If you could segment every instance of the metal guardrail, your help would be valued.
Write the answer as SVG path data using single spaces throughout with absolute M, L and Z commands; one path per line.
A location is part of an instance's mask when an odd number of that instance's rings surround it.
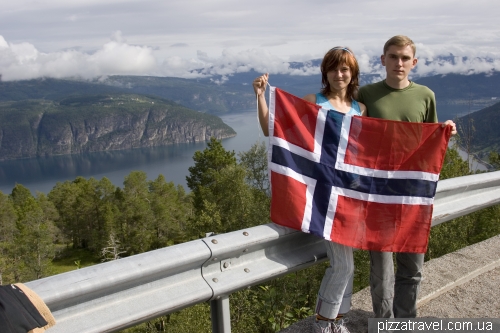
M 114 332 L 199 303 L 211 301 L 213 332 L 230 332 L 228 298 L 231 293 L 304 268 L 326 259 L 325 249 L 322 240 L 314 236 L 272 224 L 268 224 L 209 237 L 57 275 L 25 283 L 48 304 L 57 322 L 47 333 L 73 333 Z M 435 225 L 489 206 L 500 203 L 500 171 L 450 179 L 439 182 L 435 199 L 432 225 Z
M 435 198 L 432 222 L 432 226 L 442 223 L 492 205 L 500 203 L 500 171 L 496 171 L 474 175 L 460 177 L 439 181 L 437 187 Z

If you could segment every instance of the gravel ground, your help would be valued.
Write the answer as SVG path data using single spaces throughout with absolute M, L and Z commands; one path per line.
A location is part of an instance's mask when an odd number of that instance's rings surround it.
M 484 273 L 464 284 L 455 288 L 419 307 L 419 317 L 456 318 L 500 318 L 500 268 L 496 268 L 488 272 Z
M 425 263 L 424 268 L 424 274 L 418 304 L 418 317 L 427 318 L 500 318 L 500 235 Z M 353 295 L 352 310 L 345 316 L 349 321 L 347 325 L 351 333 L 367 333 L 367 319 L 373 317 L 369 290 L 367 288 Z M 281 331 L 281 333 L 313 333 L 313 318 L 309 317 Z

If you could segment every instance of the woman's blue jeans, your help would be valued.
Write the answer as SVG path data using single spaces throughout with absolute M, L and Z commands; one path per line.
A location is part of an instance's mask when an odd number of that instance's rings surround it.
M 353 257 L 353 248 L 326 240 L 324 240 L 330 265 L 326 270 L 319 291 L 316 306 L 316 313 L 326 318 L 335 319 L 339 313 L 343 314 L 349 311 L 351 304 L 353 285 L 354 262 Z

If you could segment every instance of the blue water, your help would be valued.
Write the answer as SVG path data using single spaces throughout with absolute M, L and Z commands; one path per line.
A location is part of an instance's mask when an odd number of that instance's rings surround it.
M 206 148 L 206 142 L 191 144 L 179 144 L 159 147 L 67 155 L 7 161 L 0 161 L 0 191 L 9 195 L 16 183 L 22 184 L 34 193 L 37 191 L 47 193 L 52 189 L 57 182 L 72 181 L 78 176 L 99 178 L 106 177 L 112 181 L 116 186 L 123 186 L 123 180 L 131 171 L 138 170 L 146 172 L 149 179 L 155 179 L 159 174 L 163 174 L 167 180 L 182 185 L 187 189 L 185 177 L 189 174 L 188 168 L 194 164 L 192 157 L 197 150 L 202 150 Z M 222 116 L 222 120 L 237 132 L 237 136 L 221 141 L 226 150 L 234 150 L 236 153 L 249 150 L 253 144 L 264 139 L 257 121 L 255 110 L 240 112 Z
M 163 174 L 167 180 L 182 185 L 187 189 L 185 177 L 189 174 L 188 168 L 194 164 L 192 157 L 195 151 L 206 149 L 206 142 L 193 144 L 180 144 L 160 147 L 78 154 L 36 158 L 8 161 L 0 161 L 0 191 L 9 194 L 16 183 L 24 185 L 34 193 L 37 191 L 47 193 L 51 190 L 56 183 L 74 179 L 78 176 L 99 178 L 106 177 L 112 181 L 116 186 L 123 186 L 123 180 L 131 171 L 138 170 L 145 171 L 149 179 L 155 179 L 159 174 Z M 237 153 L 248 150 L 255 143 L 266 139 L 261 133 L 256 116 L 256 110 L 232 113 L 221 117 L 223 121 L 237 131 L 237 137 L 222 140 L 223 146 L 228 150 L 233 150 Z M 439 122 L 465 114 L 470 110 L 468 106 L 462 106 L 438 105 Z

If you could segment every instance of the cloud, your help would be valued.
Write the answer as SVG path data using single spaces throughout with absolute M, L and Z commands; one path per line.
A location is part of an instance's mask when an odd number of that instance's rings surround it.
M 37 50 L 35 46 L 29 43 L 7 43 L 4 38 L 0 35 L 0 72 L 3 80 L 20 80 L 47 77 L 59 78 L 78 77 L 89 79 L 105 75 L 122 74 L 133 74 L 137 75 L 152 74 L 158 66 L 152 47 L 131 45 L 124 42 L 120 32 L 116 32 L 108 43 L 104 44 L 100 49 L 90 54 L 75 50 L 67 50 L 58 52 L 44 53 Z
M 261 49 L 252 49 L 238 52 L 234 52 L 230 50 L 223 50 L 221 55 L 218 57 L 209 56 L 206 52 L 199 50 L 196 57 L 188 59 L 177 56 L 168 57 L 163 60 L 157 71 L 157 75 L 166 76 L 178 76 L 187 78 L 219 76 L 223 77 L 237 73 L 246 72 L 253 70 L 260 72 L 281 73 L 285 74 L 290 72 L 289 64 L 281 58 Z M 218 84 L 227 79 L 222 78 L 217 80 Z
M 74 14 L 71 15 L 65 18 L 66 21 L 76 22 L 78 20 L 78 16 Z
M 0 50 L 3 49 L 8 48 L 9 46 L 7 42 L 6 41 L 3 36 L 0 35 Z
M 220 57 L 214 58 L 210 57 L 206 54 L 200 51 L 198 53 L 198 58 L 206 64 L 205 68 L 202 72 L 208 75 L 227 75 L 242 72 L 247 72 L 253 69 L 258 72 L 280 73 L 285 74 L 289 72 L 289 64 L 282 59 L 262 49 L 254 49 L 237 52 L 225 49 Z
M 420 76 L 426 76 L 440 74 L 458 73 L 459 74 L 469 74 L 490 73 L 496 71 L 500 71 L 500 59 L 477 58 L 472 58 L 456 56 L 450 56 L 443 59 L 433 59 L 433 61 L 425 62 L 419 64 L 416 69 L 416 73 Z
M 111 75 L 138 75 L 169 76 L 189 78 L 206 77 L 214 77 L 214 82 L 220 84 L 226 81 L 232 74 L 253 71 L 261 73 L 300 75 L 317 75 L 320 69 L 310 61 L 315 55 L 298 54 L 285 59 L 262 48 L 253 48 L 244 50 L 224 49 L 217 57 L 199 49 L 194 57 L 183 57 L 169 54 L 160 48 L 143 45 L 134 45 L 128 42 L 120 31 L 115 31 L 100 48 L 91 52 L 86 52 L 79 48 L 66 49 L 55 52 L 42 52 L 29 42 L 11 43 L 0 35 L 0 72 L 3 80 L 20 80 L 47 77 L 60 78 L 77 77 L 87 79 Z M 494 50 L 472 49 L 461 46 L 430 46 L 422 43 L 417 45 L 418 64 L 412 75 L 417 76 L 456 73 L 464 74 L 479 73 L 489 73 L 500 70 L 500 57 Z M 362 73 L 385 75 L 385 69 L 381 66 L 377 52 L 372 49 L 358 49 L 354 48 Z M 188 47 L 187 43 L 170 44 L 170 47 L 178 48 Z M 291 60 L 302 63 L 302 66 L 291 65 Z
M 250 16 L 255 14 L 255 11 L 251 10 L 219 10 L 215 11 L 211 11 L 202 13 L 201 16 L 210 17 L 208 18 L 221 20 L 228 19 L 239 19 L 243 17 L 250 17 Z
M 186 43 L 174 43 L 176 44 L 171 44 L 170 47 L 187 47 L 190 45 Z
M 395 34 L 407 34 L 419 43 L 417 54 L 420 60 L 414 75 L 456 72 L 464 73 L 497 71 L 500 57 L 500 26 L 497 19 L 500 15 L 500 1 L 480 0 L 470 2 L 424 0 L 405 4 L 404 9 L 395 5 L 394 0 L 337 0 L 284 1 L 256 0 L 252 2 L 224 0 L 159 1 L 109 0 L 42 0 L 4 1 L 0 15 L 0 72 L 5 80 L 42 77 L 94 77 L 103 75 L 120 74 L 195 77 L 215 75 L 219 81 L 234 73 L 252 70 L 263 72 L 303 75 L 317 74 L 319 69 L 306 61 L 321 58 L 328 49 L 336 45 L 349 46 L 354 50 L 363 73 L 385 73 L 378 61 L 384 42 Z M 292 62 L 307 62 L 300 69 Z M 124 33 L 115 33 L 110 39 L 109 33 L 119 30 Z M 457 58 L 451 61 L 450 54 Z

